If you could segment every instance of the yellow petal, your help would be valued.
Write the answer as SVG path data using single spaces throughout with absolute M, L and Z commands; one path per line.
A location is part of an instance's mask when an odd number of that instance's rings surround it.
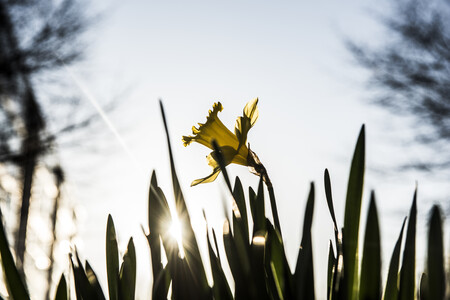
M 229 146 L 222 146 L 224 147 L 220 147 L 220 151 L 223 157 L 225 165 L 226 166 L 232 163 L 240 164 L 246 166 L 248 165 L 247 159 L 248 153 L 248 148 L 245 146 L 241 147 L 238 152 L 237 150 Z M 208 164 L 214 168 L 214 167 L 218 166 L 218 162 L 217 155 L 216 151 L 212 151 L 208 157 Z
M 207 164 L 213 168 L 214 169 L 218 167 L 219 167 L 219 166 L 213 155 L 213 152 L 212 152 L 206 157 L 207 161 Z
M 243 116 L 237 118 L 235 128 L 235 134 L 239 142 L 239 148 L 246 144 L 248 132 L 255 123 L 259 115 L 258 108 L 257 109 L 258 98 L 255 98 L 247 103 L 245 107 L 244 106 Z
M 253 126 L 258 118 L 259 114 L 258 107 L 257 109 L 258 98 L 255 98 L 247 103 L 244 109 L 244 117 L 245 115 L 250 121 L 251 126 Z
M 203 183 L 208 183 L 213 181 L 216 179 L 220 172 L 220 168 L 215 168 L 213 171 L 213 173 L 203 178 L 195 180 L 191 183 L 191 186 L 194 186 Z
M 248 149 L 244 144 L 239 150 L 239 152 L 234 156 L 232 161 L 230 162 L 232 163 L 239 164 L 244 166 L 248 166 L 248 159 L 247 161 L 248 153 Z
M 237 138 L 221 121 L 217 116 L 218 112 L 222 110 L 222 106 L 220 102 L 213 104 L 213 111 L 210 110 L 208 115 L 207 120 L 204 124 L 199 123 L 199 127 L 197 129 L 195 126 L 192 128 L 193 136 L 183 136 L 182 140 L 185 147 L 194 141 L 199 143 L 211 149 L 212 149 L 211 142 L 215 139 L 219 145 L 229 145 L 237 149 L 239 145 L 239 142 Z

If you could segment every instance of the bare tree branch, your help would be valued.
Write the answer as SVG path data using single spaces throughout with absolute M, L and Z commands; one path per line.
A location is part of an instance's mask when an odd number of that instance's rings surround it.
M 426 135 L 417 131 L 416 136 L 418 141 L 427 145 L 432 148 L 434 144 L 444 141 L 450 145 L 450 1 L 434 1 L 404 0 L 395 2 L 395 14 L 384 19 L 384 23 L 392 35 L 392 40 L 386 43 L 380 48 L 372 48 L 355 41 L 347 41 L 347 46 L 360 65 L 370 71 L 370 77 L 369 86 L 377 92 L 374 102 L 397 114 L 413 115 L 416 121 L 415 128 L 428 128 Z M 440 153 L 440 162 L 432 162 L 418 165 L 414 168 L 421 170 L 432 170 L 439 167 L 444 167 L 450 165 L 450 153 Z

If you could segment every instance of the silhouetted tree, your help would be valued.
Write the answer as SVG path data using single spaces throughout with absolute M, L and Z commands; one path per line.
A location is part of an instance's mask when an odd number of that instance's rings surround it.
M 410 0 L 403 0 L 394 2 L 394 14 L 382 19 L 392 36 L 381 48 L 373 48 L 362 45 L 357 42 L 348 42 L 348 47 L 354 55 L 359 63 L 370 71 L 370 84 L 377 92 L 375 98 L 375 102 L 394 112 L 413 116 L 416 121 L 414 127 L 417 139 L 431 148 L 444 145 L 444 149 L 450 145 L 450 1 L 442 0 L 432 1 Z M 450 166 L 450 151 L 439 151 L 434 160 L 423 163 L 408 165 L 408 167 L 424 170 L 433 170 Z
M 70 131 L 80 125 L 87 125 L 93 118 L 89 117 L 77 125 L 63 125 L 55 132 L 51 132 L 46 123 L 48 117 L 52 112 L 48 107 L 49 99 L 44 99 L 46 94 L 39 90 L 43 78 L 63 66 L 72 64 L 80 58 L 83 52 L 83 46 L 81 42 L 81 35 L 85 31 L 88 21 L 78 1 L 64 0 L 60 1 L 18 0 L 0 0 L 0 163 L 16 165 L 20 171 L 19 176 L 23 184 L 22 189 L 22 201 L 15 247 L 17 263 L 22 273 L 25 250 L 25 246 L 31 191 L 33 184 L 33 178 L 38 161 L 48 155 L 53 153 L 55 146 L 55 140 L 60 132 Z

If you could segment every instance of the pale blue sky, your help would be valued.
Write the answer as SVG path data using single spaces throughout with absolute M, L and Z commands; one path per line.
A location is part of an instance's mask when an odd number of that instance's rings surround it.
M 415 180 L 419 180 L 419 211 L 425 216 L 433 200 L 443 189 L 421 174 L 399 174 L 390 169 L 381 175 L 371 169 L 395 166 L 395 162 L 407 160 L 409 156 L 397 145 L 396 138 L 411 135 L 405 120 L 393 118 L 376 107 L 367 105 L 369 94 L 363 84 L 367 74 L 354 66 L 343 44 L 343 37 L 352 37 L 374 45 L 383 39 L 383 33 L 369 12 L 382 10 L 382 4 L 375 8 L 372 1 L 226 1 L 105 1 L 100 5 L 107 10 L 103 21 L 92 33 L 87 62 L 72 70 L 79 79 L 100 102 L 126 90 L 118 109 L 109 114 L 140 166 L 135 166 L 105 126 L 104 131 L 112 146 L 110 153 L 91 157 L 90 185 L 81 184 L 86 177 L 79 172 L 71 174 L 71 183 L 85 212 L 81 233 L 84 243 L 81 253 L 91 261 L 97 273 L 104 277 L 104 237 L 107 213 L 113 215 L 123 246 L 132 234 L 140 251 L 138 257 L 140 272 L 149 269 L 147 246 L 140 232 L 140 224 L 146 224 L 147 204 L 146 196 L 150 171 L 155 168 L 167 197 L 171 199 L 169 164 L 158 103 L 159 97 L 164 101 L 178 173 L 192 215 L 201 219 L 201 208 L 205 209 L 210 222 L 220 228 L 223 221 L 221 198 L 229 198 L 221 178 L 213 183 L 190 188 L 190 181 L 210 173 L 204 157 L 210 152 L 200 145 L 182 147 L 181 136 L 189 134 L 191 126 L 204 120 L 214 101 L 221 101 L 225 109 L 219 116 L 231 130 L 247 101 L 259 96 L 260 118 L 250 132 L 248 140 L 267 168 L 273 182 L 290 262 L 294 264 L 300 239 L 305 203 L 310 181 L 316 184 L 316 202 L 313 228 L 317 283 L 316 290 L 320 300 L 325 297 L 325 265 L 328 241 L 332 236 L 332 225 L 325 202 L 323 186 L 323 172 L 326 167 L 330 171 L 338 221 L 342 224 L 347 177 L 354 145 L 361 125 L 366 123 L 367 143 L 367 167 L 364 202 L 368 202 L 369 190 L 376 189 L 382 229 L 384 263 L 386 267 L 403 218 L 408 212 L 415 186 Z M 239 175 L 246 186 L 257 187 L 258 178 L 239 166 L 230 166 L 231 176 Z M 61 156 L 69 170 L 79 164 L 63 152 Z M 424 150 L 416 146 L 408 151 L 419 153 Z M 144 293 L 148 278 L 139 283 Z M 366 215 L 366 205 L 362 206 L 362 221 Z M 419 228 L 425 227 L 424 221 L 420 218 Z

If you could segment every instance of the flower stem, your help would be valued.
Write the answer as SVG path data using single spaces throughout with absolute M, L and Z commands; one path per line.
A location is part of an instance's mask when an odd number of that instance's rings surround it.
M 274 222 L 275 228 L 278 232 L 281 238 L 282 236 L 281 228 L 280 224 L 277 207 L 274 192 L 273 186 L 269 178 L 266 170 L 264 168 L 264 173 L 262 174 L 263 178 L 263 180 L 268 188 L 270 204 Z
M 256 175 L 261 176 L 267 187 L 269 192 L 269 196 L 274 223 L 276 229 L 280 235 L 281 238 L 282 236 L 280 223 L 279 221 L 278 212 L 276 204 L 273 186 L 270 180 L 266 169 L 259 159 L 255 152 L 250 149 L 250 145 L 248 145 L 249 151 L 249 155 L 247 159 L 249 168 L 252 173 Z

